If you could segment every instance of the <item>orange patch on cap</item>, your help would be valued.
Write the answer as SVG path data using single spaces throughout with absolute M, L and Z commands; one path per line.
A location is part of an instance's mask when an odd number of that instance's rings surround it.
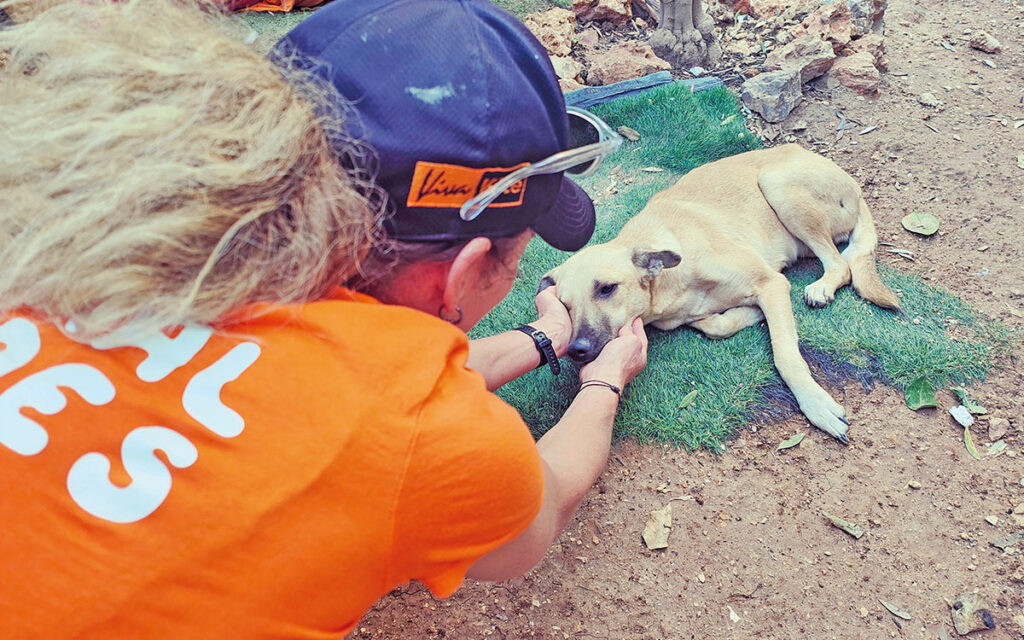
M 529 164 L 525 163 L 509 168 L 469 168 L 456 165 L 419 161 L 416 165 L 406 206 L 411 207 L 446 208 L 459 208 L 468 200 L 495 184 L 499 180 L 515 170 Z M 509 207 L 518 206 L 523 203 L 526 186 L 526 178 L 513 184 L 492 202 L 488 207 Z

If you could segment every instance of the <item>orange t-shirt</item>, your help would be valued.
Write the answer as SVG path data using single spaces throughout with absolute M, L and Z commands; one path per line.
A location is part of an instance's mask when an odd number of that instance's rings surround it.
M 395 586 L 417 578 L 439 596 L 451 595 L 474 560 L 518 535 L 539 511 L 544 480 L 535 444 L 517 412 L 486 390 L 482 376 L 464 367 L 469 343 L 462 331 L 421 313 L 339 289 L 332 298 L 298 307 L 286 307 L 220 332 L 194 326 L 127 346 L 85 345 L 68 339 L 55 327 L 15 315 L 0 320 L 0 506 L 0 636 L 14 638 L 336 638 L 350 630 L 369 606 Z

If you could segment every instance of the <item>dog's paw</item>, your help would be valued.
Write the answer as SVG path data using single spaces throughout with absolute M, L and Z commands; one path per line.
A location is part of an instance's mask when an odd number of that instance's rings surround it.
M 834 291 L 830 291 L 827 286 L 819 280 L 805 287 L 804 294 L 804 300 L 809 307 L 816 308 L 824 307 L 833 301 L 835 297 Z
M 800 409 L 813 425 L 829 434 L 844 444 L 848 443 L 847 433 L 849 423 L 845 416 L 845 411 L 843 407 L 832 399 L 830 395 L 822 389 L 821 393 L 816 393 L 813 398 L 800 402 Z

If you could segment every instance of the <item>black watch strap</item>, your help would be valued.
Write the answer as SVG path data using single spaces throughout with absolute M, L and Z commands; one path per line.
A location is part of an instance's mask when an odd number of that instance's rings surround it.
M 541 356 L 541 360 L 538 368 L 548 365 L 553 375 L 557 375 L 561 372 L 561 367 L 551 341 L 543 332 L 529 325 L 523 325 L 515 328 L 520 331 L 529 335 L 533 338 L 536 347 Z

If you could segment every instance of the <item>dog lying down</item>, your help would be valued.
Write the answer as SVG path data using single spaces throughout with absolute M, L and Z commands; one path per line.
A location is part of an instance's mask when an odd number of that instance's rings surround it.
M 848 425 L 844 410 L 813 378 L 799 351 L 788 281 L 781 271 L 801 257 L 814 255 L 823 263 L 824 275 L 804 289 L 804 300 L 810 307 L 822 307 L 833 301 L 836 290 L 850 282 L 861 297 L 885 309 L 899 310 L 899 299 L 878 278 L 874 254 L 877 237 L 871 214 L 854 179 L 830 160 L 793 144 L 736 155 L 699 167 L 653 198 L 611 241 L 583 249 L 541 278 L 540 289 L 556 284 L 558 296 L 568 309 L 574 326 L 568 355 L 578 362 L 590 362 L 624 325 L 639 315 L 645 323 L 666 331 L 687 324 L 711 338 L 724 338 L 766 319 L 776 368 L 797 399 L 802 412 L 811 423 L 846 444 Z M 841 254 L 834 243 L 850 240 Z

